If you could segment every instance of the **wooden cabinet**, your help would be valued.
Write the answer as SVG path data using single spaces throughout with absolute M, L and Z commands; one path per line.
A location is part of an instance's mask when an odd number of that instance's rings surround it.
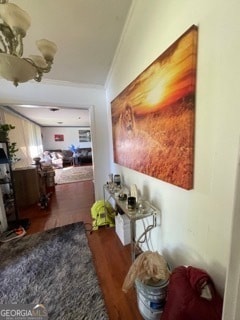
M 13 176 L 15 188 L 16 200 L 17 205 L 19 208 L 29 206 L 35 204 L 39 202 L 40 195 L 39 186 L 39 182 L 38 173 L 36 167 L 28 167 L 24 168 L 20 168 L 13 170 Z

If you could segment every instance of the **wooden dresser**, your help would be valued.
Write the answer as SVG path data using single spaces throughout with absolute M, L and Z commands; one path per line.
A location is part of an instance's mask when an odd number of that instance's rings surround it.
M 36 204 L 39 202 L 40 195 L 39 186 L 39 180 L 38 173 L 36 167 L 28 167 L 24 168 L 18 168 L 14 170 L 13 171 L 13 177 L 15 190 L 17 207 L 26 207 L 31 205 Z

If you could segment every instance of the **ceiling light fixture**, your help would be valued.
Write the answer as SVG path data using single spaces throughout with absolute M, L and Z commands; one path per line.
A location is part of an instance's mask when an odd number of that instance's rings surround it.
M 50 108 L 49 110 L 53 112 L 61 110 L 58 108 Z
M 43 73 L 48 73 L 51 69 L 53 62 L 54 56 L 57 50 L 56 44 L 48 40 L 42 39 L 35 42 L 42 55 L 31 55 L 27 58 L 22 57 L 23 53 L 23 39 L 26 35 L 26 32 L 30 26 L 30 17 L 28 13 L 13 3 L 8 3 L 8 0 L 0 0 L 0 75 L 7 80 L 12 81 L 16 87 L 20 82 L 26 82 L 32 79 L 39 82 L 42 80 Z

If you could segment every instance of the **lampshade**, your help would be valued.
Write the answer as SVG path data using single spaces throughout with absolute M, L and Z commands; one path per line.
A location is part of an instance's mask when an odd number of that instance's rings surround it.
M 38 55 L 29 55 L 29 59 L 31 59 L 35 64 L 37 66 L 41 68 L 47 68 L 47 64 L 43 57 Z
M 0 4 L 0 15 L 2 19 L 16 34 L 19 33 L 25 38 L 26 32 L 30 26 L 31 23 L 31 19 L 28 13 L 20 8 L 16 5 L 12 3 L 3 3 L 5 4 Z
M 15 84 L 24 82 L 28 81 L 36 76 L 37 73 L 36 68 L 24 59 L 19 58 L 19 57 L 3 53 L 0 53 L 0 72 L 1 76 L 7 80 L 11 81 Z
M 42 54 L 44 58 L 48 61 L 52 61 L 56 53 L 57 49 L 57 48 L 56 44 L 50 41 L 45 39 L 41 39 L 36 41 L 36 44 L 39 50 Z

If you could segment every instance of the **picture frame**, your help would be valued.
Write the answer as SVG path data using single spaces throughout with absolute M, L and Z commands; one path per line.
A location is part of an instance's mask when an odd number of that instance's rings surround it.
M 60 141 L 58 142 L 64 141 L 64 135 L 62 134 L 55 134 L 54 137 L 54 141 L 56 142 Z
M 193 25 L 185 32 L 117 96 L 111 103 L 111 110 L 113 141 L 113 154 L 115 163 L 188 190 L 193 189 L 194 157 L 195 108 L 197 61 L 197 49 L 198 27 Z
M 91 142 L 91 133 L 90 129 L 80 129 L 79 132 L 79 142 Z

